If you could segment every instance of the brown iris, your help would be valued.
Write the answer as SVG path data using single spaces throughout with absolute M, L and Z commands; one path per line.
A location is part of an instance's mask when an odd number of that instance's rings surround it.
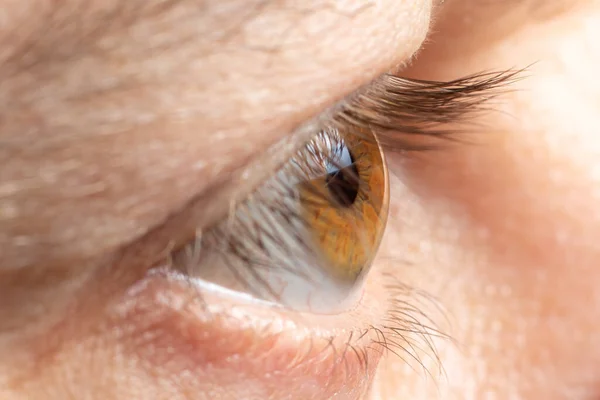
M 352 282 L 367 270 L 378 248 L 387 218 L 388 206 L 388 178 L 383 154 L 374 136 L 366 131 L 359 134 L 347 133 L 339 133 L 335 140 L 328 140 L 330 159 L 324 159 L 324 174 L 300 185 L 302 211 L 311 238 L 323 260 L 328 273 L 336 278 Z

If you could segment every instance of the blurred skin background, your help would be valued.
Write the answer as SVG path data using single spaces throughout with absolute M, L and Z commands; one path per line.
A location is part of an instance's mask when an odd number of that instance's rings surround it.
M 428 0 L 319 1 L 103 0 L 4 0 L 0 13 L 0 393 L 2 399 L 440 399 L 597 399 L 600 395 L 600 338 L 598 334 L 600 263 L 600 79 L 600 3 L 595 0 L 448 0 L 442 4 Z M 391 198 L 387 229 L 365 290 L 365 302 L 384 307 L 388 298 L 383 280 L 392 277 L 435 298 L 425 311 L 451 339 L 431 338 L 436 350 L 422 348 L 416 361 L 388 353 L 376 358 L 359 374 L 336 375 L 317 357 L 297 358 L 298 347 L 308 354 L 307 338 L 326 331 L 335 347 L 337 335 L 378 317 L 364 310 L 332 316 L 305 316 L 301 323 L 271 310 L 204 295 L 210 310 L 194 305 L 191 292 L 175 282 L 143 277 L 154 254 L 168 251 L 173 226 L 118 257 L 114 256 L 204 192 L 204 210 L 225 211 L 231 194 L 226 177 L 261 155 L 266 147 L 287 137 L 294 143 L 294 129 L 380 74 L 398 68 L 400 76 L 445 81 L 478 72 L 528 67 L 522 78 L 506 90 L 477 121 L 477 146 L 455 146 L 416 157 L 388 154 Z M 258 165 L 250 182 L 259 182 L 271 172 Z M 199 224 L 210 224 L 208 211 L 197 214 Z

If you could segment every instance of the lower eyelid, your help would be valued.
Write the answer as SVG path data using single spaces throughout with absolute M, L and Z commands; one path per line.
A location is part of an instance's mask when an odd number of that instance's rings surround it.
M 289 380 L 288 386 L 312 380 L 319 398 L 330 398 L 323 393 L 332 395 L 357 388 L 366 388 L 379 360 L 384 353 L 380 333 L 372 326 L 381 326 L 388 316 L 386 299 L 367 294 L 375 291 L 367 289 L 357 309 L 339 315 L 316 316 L 249 304 L 241 304 L 234 299 L 203 293 L 204 298 L 200 299 L 195 287 L 185 280 L 168 272 L 159 271 L 150 274 L 140 282 L 113 309 L 117 325 L 133 327 L 121 341 L 134 358 L 142 360 L 153 368 L 165 369 L 175 377 L 188 371 L 200 376 L 204 373 L 210 374 L 210 380 L 218 379 L 217 375 L 233 369 L 242 376 L 252 375 L 261 378 L 261 385 L 269 384 L 269 376 L 273 386 L 282 387 L 281 379 Z M 373 286 L 381 287 L 381 282 L 371 282 Z

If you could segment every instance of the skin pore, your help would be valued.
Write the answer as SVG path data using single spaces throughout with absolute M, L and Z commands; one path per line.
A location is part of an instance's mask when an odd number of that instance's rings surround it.
M 594 399 L 600 395 L 600 344 L 597 333 L 600 302 L 597 293 L 600 226 L 600 86 L 595 75 L 600 63 L 600 6 L 596 1 L 520 0 L 503 1 L 448 0 L 442 5 L 423 0 L 337 1 L 218 1 L 68 1 L 62 2 L 6 1 L 1 11 L 0 96 L 3 109 L 0 126 L 0 399 L 160 399 L 317 398 L 359 398 L 370 384 L 372 399 Z M 338 332 L 378 321 L 366 311 L 384 303 L 377 269 L 429 294 L 444 311 L 426 310 L 453 340 L 435 339 L 437 358 L 424 348 L 421 360 L 430 375 L 415 362 L 389 354 L 371 364 L 368 378 L 353 375 L 318 378 L 319 363 L 316 357 L 288 376 L 272 377 L 269 367 L 286 364 L 304 334 L 292 326 L 265 340 L 265 320 L 286 325 L 291 319 L 207 295 L 212 312 L 183 307 L 191 295 L 179 285 L 153 278 L 137 284 L 153 254 L 165 251 L 169 244 L 153 237 L 118 259 L 112 255 L 139 239 L 204 191 L 209 194 L 203 209 L 221 213 L 230 196 L 236 196 L 228 176 L 260 157 L 262 149 L 288 136 L 304 139 L 312 124 L 293 130 L 351 92 L 394 66 L 411 64 L 401 75 L 444 81 L 480 71 L 530 66 L 523 80 L 493 102 L 495 111 L 482 116 L 474 144 L 414 156 L 388 155 L 391 178 L 391 211 L 387 229 L 362 306 L 354 315 L 309 318 L 310 331 Z M 257 167 L 251 180 L 259 182 L 273 171 Z M 209 212 L 202 212 L 194 223 L 208 223 Z M 249 183 L 234 190 L 251 191 Z

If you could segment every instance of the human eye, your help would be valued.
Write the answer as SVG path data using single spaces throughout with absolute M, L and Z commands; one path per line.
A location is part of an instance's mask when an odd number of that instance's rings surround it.
M 430 336 L 444 336 L 428 320 L 419 304 L 424 299 L 386 266 L 377 264 L 377 250 L 385 231 L 388 209 L 398 198 L 389 198 L 390 186 L 385 153 L 407 157 L 420 152 L 439 152 L 470 131 L 467 126 L 470 116 L 485 109 L 485 100 L 515 80 L 517 71 L 478 74 L 446 82 L 411 80 L 387 73 L 334 106 L 301 131 L 303 136 L 285 158 L 286 139 L 231 176 L 234 187 L 246 187 L 245 191 L 228 192 L 211 222 L 200 227 L 194 217 L 206 212 L 206 197 L 200 196 L 142 240 L 124 249 L 117 264 L 134 265 L 131 260 L 150 247 L 163 250 L 149 269 L 146 263 L 137 268 L 140 274 L 129 292 L 134 300 L 120 299 L 119 304 L 127 304 L 125 315 L 152 315 L 159 327 L 168 331 L 170 351 L 177 360 L 186 359 L 186 351 L 222 366 L 236 359 L 240 369 L 258 371 L 271 377 L 284 373 L 287 379 L 312 376 L 324 398 L 339 391 L 365 391 L 379 359 L 388 352 L 401 357 L 423 358 L 422 348 L 431 346 Z M 257 170 L 262 179 L 250 178 Z M 265 163 L 271 166 L 266 170 L 259 167 Z M 247 181 L 257 182 L 251 186 L 242 184 Z M 178 232 L 176 237 L 163 232 Z

